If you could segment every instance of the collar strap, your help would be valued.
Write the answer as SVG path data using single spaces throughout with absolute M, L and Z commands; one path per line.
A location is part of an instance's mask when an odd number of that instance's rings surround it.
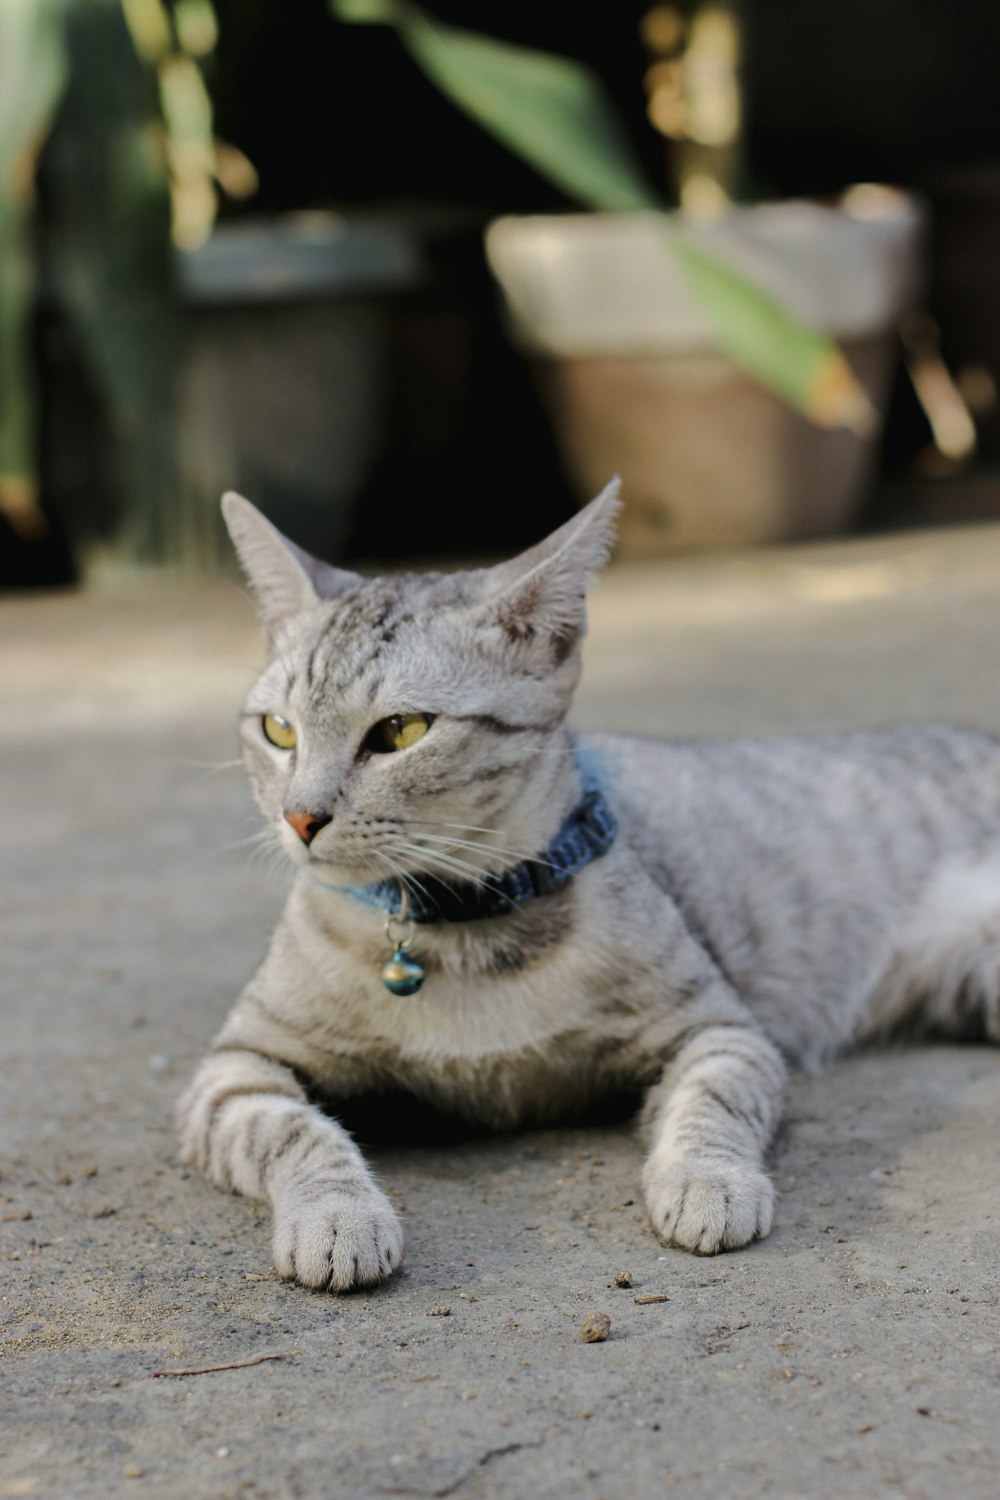
M 562 890 L 576 873 L 608 851 L 617 834 L 617 822 L 599 786 L 591 782 L 549 846 L 539 854 L 495 875 L 483 876 L 484 884 L 447 884 L 433 875 L 421 874 L 409 884 L 409 917 L 417 924 L 478 920 L 510 914 L 526 902 Z M 343 893 L 362 903 L 382 910 L 391 916 L 399 915 L 404 904 L 400 881 L 389 879 L 370 885 L 340 888 Z

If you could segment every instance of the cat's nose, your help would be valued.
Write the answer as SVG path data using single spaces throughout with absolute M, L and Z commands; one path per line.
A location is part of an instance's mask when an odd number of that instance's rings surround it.
M 294 811 L 285 809 L 284 814 L 285 820 L 289 823 L 307 847 L 319 831 L 331 822 L 331 816 L 318 814 L 306 811 Z

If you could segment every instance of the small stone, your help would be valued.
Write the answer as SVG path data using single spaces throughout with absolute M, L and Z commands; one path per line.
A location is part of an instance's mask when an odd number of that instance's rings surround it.
M 134 1463 L 129 1463 L 124 1466 L 122 1472 L 123 1477 L 133 1479 L 137 1479 L 144 1476 L 144 1469 L 140 1466 Z
M 620 1270 L 614 1277 L 614 1285 L 621 1288 L 631 1288 L 634 1284 L 631 1274 L 628 1270 Z
M 452 1310 L 450 1305 L 441 1305 L 429 1311 L 426 1316 L 437 1317 L 443 1317 L 450 1316 Z
M 55 1179 L 56 1184 L 61 1186 L 70 1185 L 73 1179 L 67 1171 L 63 1170 L 58 1173 Z
M 581 1324 L 581 1337 L 584 1342 L 605 1342 L 609 1337 L 611 1326 L 611 1319 L 608 1314 L 601 1312 L 591 1312 L 584 1317 Z
M 222 1459 L 227 1458 L 230 1454 L 230 1449 L 226 1446 L 221 1446 L 215 1450 L 215 1457 Z

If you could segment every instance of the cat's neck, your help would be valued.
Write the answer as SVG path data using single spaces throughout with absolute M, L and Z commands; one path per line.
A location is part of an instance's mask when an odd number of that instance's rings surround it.
M 389 879 L 363 886 L 334 888 L 364 905 L 423 924 L 480 920 L 508 915 L 533 900 L 563 890 L 577 872 L 608 851 L 617 834 L 617 821 L 598 781 L 586 769 L 579 768 L 580 795 L 551 840 L 536 853 L 488 877 L 472 881 L 446 882 L 436 875 L 420 872 L 401 879 Z

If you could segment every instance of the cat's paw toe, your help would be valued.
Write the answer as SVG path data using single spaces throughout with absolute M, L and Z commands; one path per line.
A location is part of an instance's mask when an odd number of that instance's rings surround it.
M 357 1193 L 303 1189 L 286 1196 L 276 1208 L 273 1245 L 274 1264 L 280 1275 L 311 1287 L 340 1291 L 378 1284 L 400 1266 L 403 1256 L 403 1234 L 397 1215 L 386 1198 L 378 1192 Z
M 652 1224 L 665 1241 L 698 1254 L 712 1254 L 742 1246 L 769 1233 L 773 1222 L 774 1188 L 768 1177 L 754 1167 L 677 1158 L 648 1162 L 644 1178 L 646 1201 Z

